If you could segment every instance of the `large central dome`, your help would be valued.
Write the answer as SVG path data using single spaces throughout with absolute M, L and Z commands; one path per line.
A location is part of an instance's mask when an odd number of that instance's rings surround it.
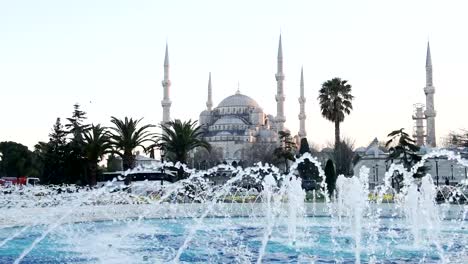
M 239 92 L 234 95 L 232 95 L 228 97 L 221 101 L 218 107 L 240 107 L 238 106 L 245 107 L 251 107 L 258 108 L 259 106 L 255 100 L 245 95 L 241 94 Z

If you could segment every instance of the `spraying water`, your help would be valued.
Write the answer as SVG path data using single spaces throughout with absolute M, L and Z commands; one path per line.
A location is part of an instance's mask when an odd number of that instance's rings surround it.
M 422 161 L 409 170 L 398 164 L 391 164 L 385 175 L 383 185 L 369 192 L 369 169 L 363 167 L 358 175 L 352 177 L 338 176 L 336 198 L 330 200 L 324 173 L 316 157 L 306 154 L 296 160 L 288 174 L 283 174 L 274 166 L 258 164 L 246 169 L 223 165 L 217 166 L 205 171 L 195 171 L 181 164 L 166 163 L 151 167 L 141 167 L 124 173 L 158 171 L 169 165 L 183 169 L 190 177 L 164 186 L 153 182 L 134 182 L 130 186 L 120 187 L 115 180 L 100 188 L 92 189 L 73 186 L 2 187 L 0 194 L 0 207 L 4 213 L 0 216 L 0 262 L 52 262 L 115 263 L 196 262 L 215 263 L 276 262 L 349 261 L 374 263 L 384 260 L 400 261 L 409 257 L 416 260 L 455 263 L 466 263 L 468 236 L 465 231 L 468 208 L 459 197 L 464 197 L 463 190 L 456 190 L 445 198 L 447 203 L 440 205 L 435 202 L 438 191 L 429 175 L 419 179 L 413 177 L 414 172 L 429 158 L 444 156 L 464 166 L 468 164 L 459 154 L 446 151 L 437 151 L 425 155 Z M 306 194 L 302 187 L 301 178 L 297 177 L 297 166 L 306 159 L 317 166 L 321 180 L 315 190 L 311 191 L 312 202 L 305 202 Z M 212 184 L 210 177 L 220 171 L 230 171 L 233 175 L 222 185 Z M 391 182 L 395 173 L 402 175 L 402 182 L 398 189 L 393 188 Z M 45 255 L 38 252 L 66 244 L 64 253 L 51 251 Z M 50 255 L 53 259 L 40 259 Z

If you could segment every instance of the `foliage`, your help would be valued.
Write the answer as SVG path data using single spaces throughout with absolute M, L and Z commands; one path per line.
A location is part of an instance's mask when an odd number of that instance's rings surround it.
M 335 123 L 335 148 L 337 148 L 340 140 L 340 123 L 344 121 L 345 115 L 349 115 L 353 107 L 351 102 L 354 98 L 351 94 L 351 90 L 352 86 L 348 84 L 346 80 L 342 80 L 339 78 L 334 78 L 323 83 L 318 96 L 322 116 L 328 120 Z
M 346 175 L 351 175 L 352 173 L 352 165 L 354 157 L 354 141 L 348 138 L 345 138 L 339 142 L 337 146 L 334 150 L 333 155 L 336 167 L 336 174 L 339 175 L 341 174 Z
M 325 167 L 325 175 L 326 179 L 325 180 L 327 185 L 327 189 L 330 197 L 332 196 L 336 188 L 336 183 L 337 175 L 336 177 L 335 167 L 332 160 L 328 160 Z
M 0 161 L 0 176 L 17 177 L 27 176 L 28 177 L 36 177 L 40 175 L 41 165 L 36 155 L 32 152 L 25 146 L 21 144 L 14 142 L 8 141 L 6 142 L 0 142 L 0 152 L 1 156 Z
M 451 147 L 468 147 L 468 130 L 462 130 L 459 132 L 450 132 L 447 138 L 447 145 Z
M 316 184 L 320 182 L 321 180 L 319 176 L 319 172 L 317 167 L 308 159 L 306 159 L 301 163 L 299 164 L 297 168 L 299 175 L 303 180 L 303 187 L 309 186 L 304 182 L 311 182 L 315 181 L 314 187 L 315 189 Z M 308 142 L 306 138 L 302 138 L 301 141 L 299 152 L 299 157 L 303 155 L 305 153 L 311 153 Z
M 115 151 L 115 153 L 122 157 L 123 170 L 127 170 L 133 168 L 135 164 L 135 157 L 133 154 L 133 150 L 138 147 L 145 149 L 144 143 L 151 142 L 154 135 L 153 133 L 149 132 L 149 129 L 155 126 L 150 124 L 143 125 L 139 127 L 139 123 L 140 123 L 142 119 L 134 119 L 126 117 L 122 120 L 112 116 L 111 121 L 114 125 L 114 127 L 111 127 L 112 133 L 110 137 L 111 144 Z
M 274 154 L 275 149 L 276 145 L 269 142 L 255 142 L 244 147 L 242 151 L 242 162 L 244 166 L 252 166 L 256 163 L 260 162 L 264 164 L 269 163 L 267 164 L 279 165 L 279 160 Z
M 296 150 L 296 145 L 292 138 L 290 134 L 290 132 L 285 131 L 281 131 L 280 130 L 279 135 L 280 146 L 278 147 L 274 150 L 274 155 L 279 159 L 283 159 L 284 161 L 286 174 L 287 173 L 289 172 L 289 168 L 288 161 L 294 161 L 295 159 L 294 154 Z
M 386 144 L 386 147 L 389 147 L 389 155 L 387 159 L 392 161 L 397 160 L 403 165 L 405 169 L 409 171 L 415 164 L 421 161 L 422 157 L 418 153 L 421 148 L 415 145 L 415 140 L 411 139 L 407 133 L 403 131 L 403 129 L 395 130 L 388 134 L 389 139 Z M 413 177 L 420 178 L 424 176 L 428 168 L 424 166 L 418 169 L 416 173 L 413 174 Z M 394 180 L 396 180 L 399 186 L 402 181 L 402 175 L 398 174 Z
M 110 139 L 110 135 L 108 131 L 103 127 L 99 125 L 91 125 L 90 129 L 86 131 L 83 135 L 84 148 L 85 156 L 87 160 L 88 168 L 88 173 L 89 177 L 88 182 L 92 186 L 96 185 L 98 168 L 98 162 L 100 162 L 105 154 L 111 153 L 112 149 L 112 145 Z
M 117 158 L 112 152 L 111 155 L 108 156 L 107 161 L 107 172 L 123 171 L 122 170 L 122 168 L 121 159 Z
M 65 128 L 68 129 L 68 133 L 72 135 L 72 141 L 73 141 L 77 144 L 83 143 L 82 142 L 83 138 L 83 134 L 90 128 L 90 125 L 86 124 L 84 124 L 84 122 L 87 118 L 86 116 L 86 112 L 80 110 L 80 105 L 78 104 L 73 105 L 74 109 L 74 110 L 71 118 L 67 118 L 67 119 L 69 123 L 65 125 Z
M 222 149 L 220 148 L 212 148 L 210 152 L 207 149 L 199 147 L 194 150 L 193 154 L 193 158 L 189 158 L 188 163 L 190 164 L 192 161 L 195 166 L 195 168 L 200 169 L 207 169 L 221 163 L 223 156 Z
M 57 118 L 52 130 L 52 131 L 49 135 L 49 139 L 48 143 L 40 142 L 35 146 L 35 153 L 37 153 L 44 165 L 41 180 L 42 183 L 59 184 L 67 182 L 68 179 L 65 178 L 65 164 L 67 152 L 66 137 L 67 133 L 64 129 L 60 118 Z
M 165 151 L 166 156 L 169 160 L 186 164 L 188 152 L 196 148 L 203 148 L 209 151 L 211 150 L 210 144 L 202 138 L 203 132 L 201 126 L 197 126 L 197 121 L 191 121 L 191 120 L 183 122 L 177 119 L 162 125 L 161 126 L 163 133 L 157 136 L 156 144 L 160 150 Z
M 302 156 L 305 153 L 309 153 L 311 152 L 308 141 L 307 142 L 307 138 L 302 138 L 300 142 L 299 154 Z
M 71 137 L 66 147 L 65 166 L 64 171 L 67 178 L 66 182 L 73 183 L 79 183 L 83 184 L 87 182 L 87 163 L 85 149 L 85 144 L 83 140 L 84 134 L 88 131 L 90 126 L 84 123 L 87 118 L 86 116 L 86 112 L 82 111 L 79 104 L 74 104 L 74 110 L 71 117 L 66 119 L 68 122 L 65 126 L 67 135 Z

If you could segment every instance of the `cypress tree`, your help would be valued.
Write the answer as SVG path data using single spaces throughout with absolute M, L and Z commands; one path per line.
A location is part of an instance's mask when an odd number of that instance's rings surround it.
M 330 198 L 331 197 L 336 187 L 336 176 L 335 167 L 332 161 L 333 160 L 328 160 L 325 167 L 325 172 L 327 188 L 329 193 Z

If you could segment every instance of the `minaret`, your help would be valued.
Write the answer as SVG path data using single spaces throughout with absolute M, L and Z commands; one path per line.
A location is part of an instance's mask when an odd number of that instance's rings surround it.
M 164 124 L 170 121 L 170 108 L 172 103 L 169 96 L 171 82 L 169 79 L 169 63 L 168 50 L 168 46 L 166 42 L 166 47 L 164 65 L 164 80 L 162 81 L 162 85 L 164 89 L 163 94 L 163 99 L 161 102 L 161 104 L 163 108 L 163 115 L 162 124 Z
M 436 147 L 435 123 L 436 112 L 434 108 L 434 97 L 435 89 L 433 85 L 432 64 L 430 48 L 429 41 L 427 46 L 426 69 L 426 86 L 424 90 L 426 97 L 426 109 L 424 113 L 426 118 L 427 126 L 427 133 L 426 142 L 428 146 L 432 147 Z
M 212 109 L 213 104 L 212 99 L 212 92 L 211 75 L 211 71 L 209 74 L 208 91 L 208 96 L 206 104 L 208 112 L 209 111 L 213 110 Z
M 285 100 L 283 88 L 283 82 L 284 78 L 283 69 L 283 60 L 282 47 L 281 36 L 280 34 L 277 62 L 277 72 L 275 76 L 277 83 L 277 93 L 275 98 L 277 103 L 277 115 L 275 119 L 276 124 L 277 128 L 277 131 L 283 131 L 286 119 L 284 115 L 284 100 Z
M 305 105 L 306 99 L 304 96 L 304 82 L 303 73 L 303 69 L 301 66 L 301 71 L 300 90 L 300 96 L 298 99 L 298 100 L 300 104 L 300 112 L 298 116 L 300 122 L 300 126 L 299 130 L 298 135 L 301 139 L 305 137 L 306 137 L 305 121 L 306 117 L 305 110 Z

